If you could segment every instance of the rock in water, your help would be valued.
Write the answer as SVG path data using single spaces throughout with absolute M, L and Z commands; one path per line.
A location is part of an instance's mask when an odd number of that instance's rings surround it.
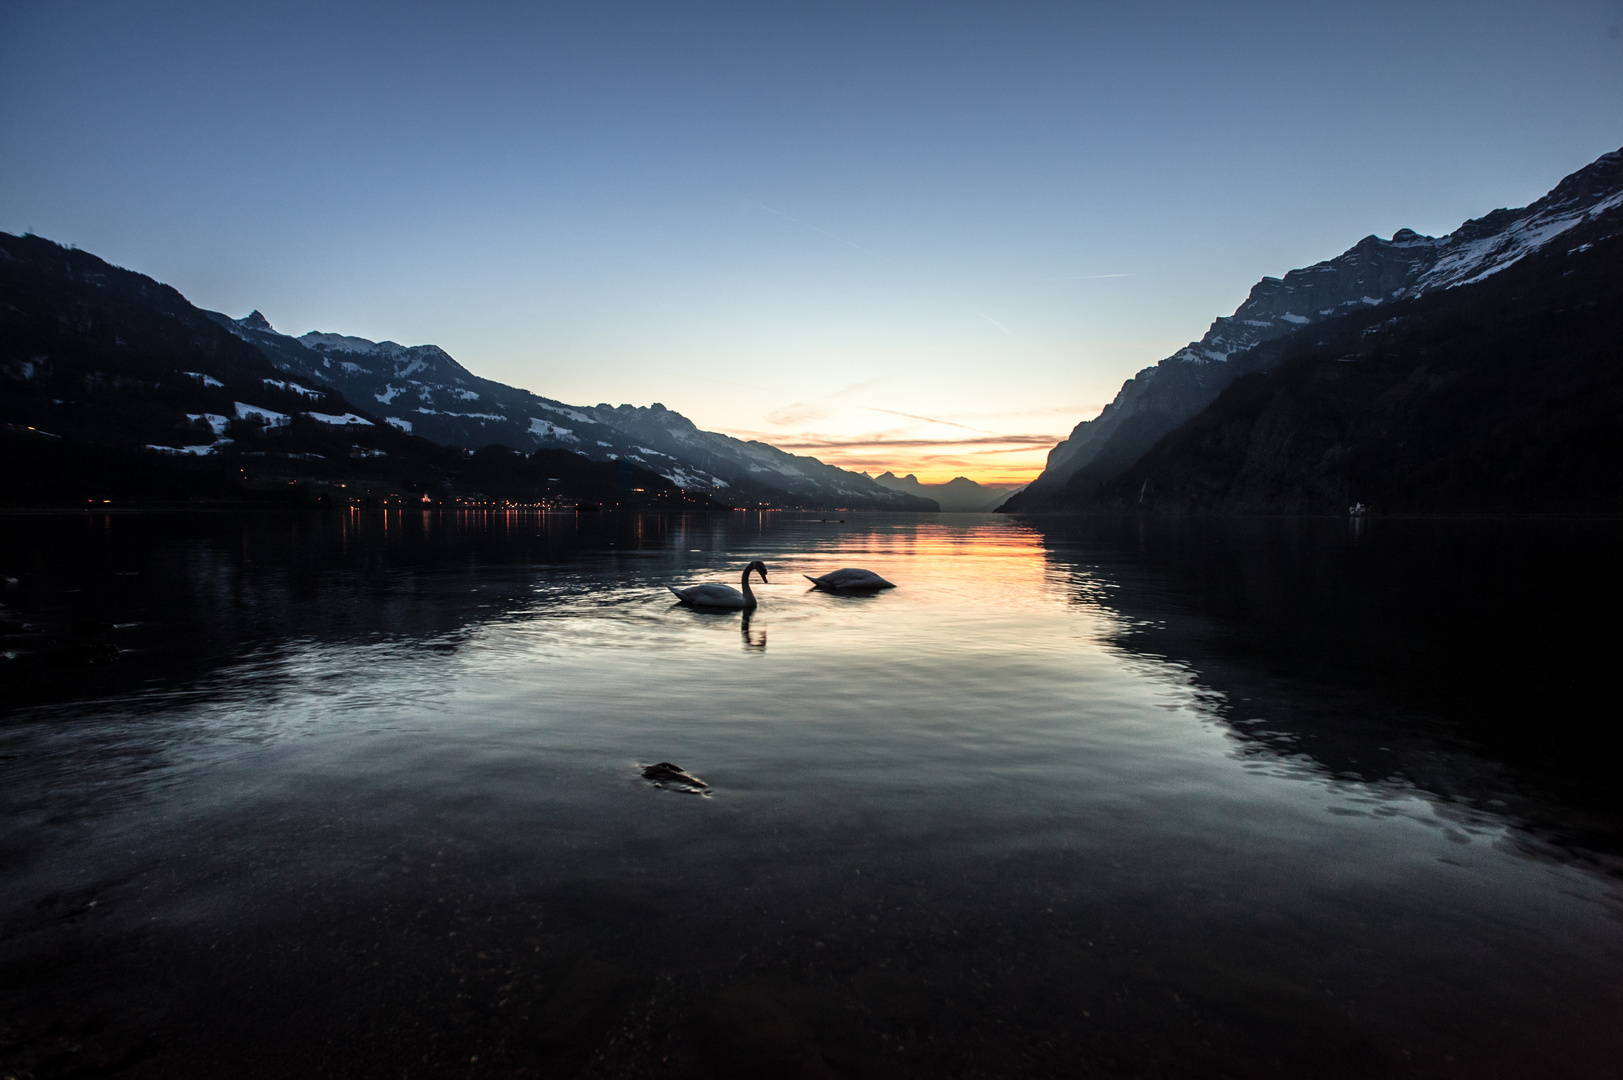
M 693 792 L 700 792 L 710 787 L 706 782 L 688 773 L 678 766 L 668 761 L 642 767 L 641 775 L 654 783 L 655 787 L 664 787 L 668 785 L 675 785 L 674 790 L 685 790 Z
M 42 659 L 45 665 L 51 667 L 66 667 L 100 665 L 114 662 L 118 659 L 120 651 L 116 646 L 109 644 L 71 646 L 51 650 L 43 654 Z

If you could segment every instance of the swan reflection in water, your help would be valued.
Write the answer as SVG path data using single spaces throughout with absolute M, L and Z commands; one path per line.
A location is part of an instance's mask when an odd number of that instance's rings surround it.
M 766 582 L 766 569 L 760 561 L 754 561 L 744 570 L 742 582 L 743 592 L 719 585 L 703 585 L 681 590 L 671 587 L 670 591 L 676 595 L 678 602 L 672 609 L 686 608 L 698 618 L 705 620 L 722 617 L 734 610 L 741 610 L 740 630 L 743 647 L 746 651 L 764 651 L 768 642 L 765 628 L 751 629 L 751 621 L 755 613 L 757 602 L 749 585 L 750 574 L 757 571 Z
M 751 620 L 753 616 L 753 611 L 747 609 L 742 613 L 741 624 L 741 635 L 743 648 L 747 651 L 765 651 L 767 644 L 767 632 L 765 628 L 751 630 Z

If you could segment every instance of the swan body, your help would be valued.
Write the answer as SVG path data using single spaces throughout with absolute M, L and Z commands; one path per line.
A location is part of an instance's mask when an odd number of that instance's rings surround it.
M 717 584 L 705 584 L 682 589 L 668 587 L 681 603 L 694 607 L 718 609 L 754 609 L 758 604 L 750 586 L 750 574 L 758 571 L 764 584 L 768 581 L 764 562 L 757 560 L 751 562 L 743 572 L 740 591 L 729 586 Z
M 896 587 L 895 585 L 872 571 L 859 568 L 843 568 L 818 577 L 805 576 L 817 587 L 834 590 L 853 591 L 863 590 L 872 591 Z

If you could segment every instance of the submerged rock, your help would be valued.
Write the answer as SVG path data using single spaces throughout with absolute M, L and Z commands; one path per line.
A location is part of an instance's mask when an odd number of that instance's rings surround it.
M 684 771 L 681 767 L 669 762 L 660 762 L 642 768 L 641 775 L 656 787 L 702 794 L 710 787 L 705 781 Z
M 119 647 L 109 644 L 67 646 L 43 653 L 42 660 L 46 666 L 57 667 L 90 666 L 115 662 L 120 654 Z
M 691 1026 L 702 1061 L 718 1076 L 728 1078 L 795 1077 L 825 1080 L 895 1075 L 885 1070 L 880 1049 L 853 1019 L 844 1003 L 826 992 L 783 982 L 750 981 L 740 983 L 699 1001 Z
M 595 1052 L 616 1033 L 634 999 L 646 991 L 646 980 L 611 963 L 587 955 L 572 966 L 537 1012 L 532 1027 L 518 1030 L 512 1038 L 513 1049 L 544 1076 L 574 1076 L 582 1070 Z

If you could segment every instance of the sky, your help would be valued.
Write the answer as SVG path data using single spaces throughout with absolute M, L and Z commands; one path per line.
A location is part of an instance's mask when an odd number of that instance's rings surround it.
M 1623 144 L 1623 0 L 1354 3 L 713 3 L 205 4 L 0 1 L 0 231 L 37 233 L 172 284 L 199 306 L 240 316 L 259 308 L 281 332 L 328 331 L 444 348 L 475 373 L 574 404 L 665 404 L 704 426 L 852 468 L 1007 483 L 1030 480 L 1055 442 L 1110 401 L 1124 380 L 1199 336 L 1259 279 L 1334 256 L 1367 234 L 1446 233 L 1469 217 L 1535 200 L 1566 174 Z

